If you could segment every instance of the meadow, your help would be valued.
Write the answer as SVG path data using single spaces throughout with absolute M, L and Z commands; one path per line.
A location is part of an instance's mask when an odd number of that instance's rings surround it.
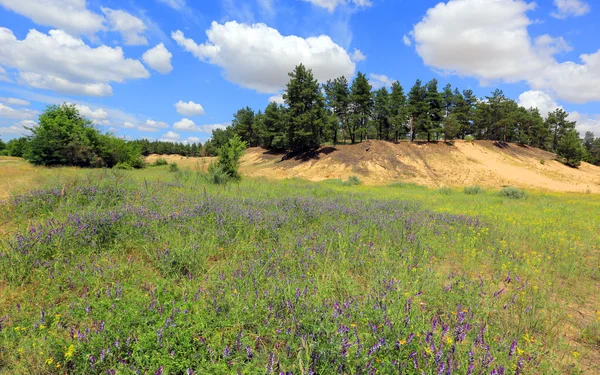
M 401 183 L 375 187 L 361 185 L 357 179 L 316 183 L 295 179 L 277 181 L 245 178 L 239 184 L 211 185 L 202 173 L 189 170 L 172 172 L 165 166 L 132 171 L 31 168 L 31 176 L 6 196 L 0 207 L 0 374 L 512 374 L 600 374 L 600 199 L 592 194 L 554 194 L 529 191 L 525 197 L 504 196 L 493 190 L 432 189 Z M 0 176 L 7 180 L 7 167 L 0 164 Z

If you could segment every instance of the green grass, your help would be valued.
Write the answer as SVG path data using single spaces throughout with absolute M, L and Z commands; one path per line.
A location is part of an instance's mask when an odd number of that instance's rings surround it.
M 473 195 L 455 194 L 449 189 L 432 190 L 407 184 L 379 187 L 330 182 L 313 183 L 297 179 L 277 181 L 247 179 L 223 187 L 207 183 L 206 176 L 186 169 L 171 174 L 169 165 L 141 170 L 83 171 L 45 182 L 34 191 L 11 197 L 0 209 L 0 219 L 7 231 L 0 244 L 0 374 L 106 374 L 113 370 L 120 374 L 182 374 L 279 373 L 307 374 L 368 373 L 434 374 L 450 365 L 453 374 L 465 374 L 472 363 L 474 375 L 502 368 L 509 374 L 572 374 L 597 372 L 597 293 L 600 281 L 600 201 L 593 195 L 544 194 L 530 191 L 527 199 L 508 199 L 493 191 Z

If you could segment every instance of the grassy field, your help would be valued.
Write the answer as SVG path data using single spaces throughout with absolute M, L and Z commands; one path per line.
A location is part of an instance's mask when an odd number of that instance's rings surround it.
M 600 199 L 595 195 L 528 193 L 525 198 L 511 199 L 493 191 L 434 190 L 400 183 L 376 188 L 339 181 L 313 183 L 300 180 L 271 181 L 251 178 L 227 187 L 207 184 L 202 174 L 189 171 L 170 173 L 167 166 L 135 171 L 86 171 L 74 169 L 42 170 L 14 160 L 0 164 L 0 191 L 17 191 L 0 206 L 0 374 L 499 374 L 600 374 Z

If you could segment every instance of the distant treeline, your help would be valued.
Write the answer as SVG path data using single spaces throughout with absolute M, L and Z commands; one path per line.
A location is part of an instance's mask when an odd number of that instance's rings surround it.
M 556 109 L 544 119 L 537 108 L 524 109 L 497 89 L 484 98 L 477 98 L 471 90 L 460 90 L 447 84 L 440 92 L 437 80 L 433 79 L 426 83 L 417 80 L 407 94 L 399 82 L 394 82 L 389 90 L 385 86 L 374 91 L 365 75 L 360 72 L 350 84 L 344 76 L 319 85 L 312 72 L 301 64 L 292 72 L 283 96 L 284 104 L 270 103 L 263 112 L 246 107 L 236 111 L 231 125 L 225 129 L 214 129 L 211 138 L 203 145 L 199 143 L 188 144 L 160 141 L 138 140 L 126 142 L 109 135 L 104 135 L 92 127 L 90 121 L 80 116 L 75 107 L 66 105 L 50 107 L 40 118 L 39 125 L 33 129 L 33 136 L 11 140 L 7 145 L 0 141 L 0 154 L 22 156 L 35 163 L 93 166 L 111 166 L 120 161 L 139 165 L 135 155 L 162 154 L 179 154 L 185 156 L 216 156 L 218 150 L 236 134 L 250 147 L 259 146 L 268 149 L 296 152 L 310 150 L 326 143 L 354 143 L 369 139 L 376 139 L 397 142 L 401 140 L 431 140 L 475 139 L 518 143 L 554 152 L 561 156 L 568 165 L 577 166 L 584 160 L 600 166 L 600 140 L 588 131 L 582 140 L 575 128 L 576 122 L 568 120 L 569 114 L 562 109 Z
M 213 131 L 212 138 L 205 146 L 207 153 L 223 144 L 236 133 L 251 147 L 258 146 L 270 149 L 299 151 L 317 147 L 325 143 L 358 142 L 368 139 L 376 139 L 396 142 L 400 140 L 430 140 L 475 139 L 518 143 L 559 153 L 569 165 L 577 166 L 581 160 L 600 164 L 600 138 L 594 139 L 593 133 L 586 133 L 583 141 L 575 129 L 576 122 L 568 120 L 568 113 L 561 109 L 556 109 L 544 119 L 537 108 L 524 108 L 498 90 L 483 98 L 477 98 L 471 90 L 460 90 L 447 84 L 440 92 L 436 78 L 424 84 L 418 79 L 407 95 L 399 82 L 394 82 L 389 91 L 386 86 L 374 91 L 366 76 L 360 72 L 351 83 L 343 76 L 319 86 L 311 71 L 300 65 L 290 75 L 290 80 L 283 95 L 284 105 L 271 102 L 263 112 L 246 107 L 237 111 L 230 127 Z

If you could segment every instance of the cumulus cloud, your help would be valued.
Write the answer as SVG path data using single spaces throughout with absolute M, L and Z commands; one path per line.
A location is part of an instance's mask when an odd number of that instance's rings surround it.
M 535 3 L 530 3 L 520 0 L 451 0 L 446 3 L 441 3 L 429 9 L 423 18 L 414 28 L 412 32 L 418 53 L 427 65 L 447 73 L 475 77 L 485 84 L 495 81 L 513 82 L 526 81 L 533 89 L 548 91 L 560 98 L 579 103 L 600 100 L 600 51 L 594 54 L 582 54 L 580 63 L 570 61 L 559 63 L 553 55 L 570 49 L 564 39 L 543 35 L 535 38 L 530 35 L 527 28 L 532 22 L 526 14 L 535 8 Z
M 273 102 L 279 104 L 284 104 L 285 102 L 282 94 L 277 94 L 279 95 L 274 95 L 270 97 L 269 98 L 269 102 Z
M 408 35 L 404 35 L 403 38 L 403 42 L 405 46 L 411 46 L 412 44 L 412 42 L 409 36 Z
M 39 114 L 39 112 L 34 110 L 28 109 L 15 109 L 7 105 L 0 103 L 0 118 L 17 119 L 22 120 L 35 119 Z
M 369 0 L 302 0 L 311 3 L 315 6 L 327 9 L 329 12 L 333 12 L 338 6 L 347 5 L 353 5 L 357 7 L 366 8 L 372 6 L 372 2 Z
M 100 124 L 106 123 L 106 120 L 108 120 L 109 115 L 104 109 L 100 108 L 93 110 L 89 106 L 80 104 L 75 104 L 75 106 L 78 110 L 81 115 L 91 120 L 95 123 Z
M 351 56 L 351 60 L 355 62 L 361 62 L 365 60 L 366 60 L 366 56 L 359 50 L 355 48 Z
M 145 52 L 142 56 L 143 61 L 149 66 L 153 69 L 157 71 L 162 74 L 166 74 L 170 73 L 173 69 L 171 62 L 172 55 L 166 48 L 162 42 L 153 48 Z
M 173 141 L 177 141 L 181 139 L 181 137 L 179 134 L 172 131 L 169 131 L 163 135 L 163 139 L 166 140 Z
M 596 137 L 600 137 L 600 115 L 594 115 L 584 114 L 577 112 L 571 112 L 569 115 L 569 120 L 576 121 L 577 123 L 576 128 L 580 133 L 582 137 L 585 132 L 590 131 L 595 134 Z
M 0 0 L 0 5 L 15 12 L 31 19 L 38 24 L 58 28 L 66 31 L 74 35 L 81 34 L 91 36 L 102 29 L 104 20 L 102 16 L 88 10 L 86 6 L 86 0 Z
M 156 121 L 149 119 L 142 124 L 137 126 L 137 129 L 141 131 L 148 132 L 155 132 L 161 129 L 164 129 L 170 127 L 167 123 L 159 121 Z
M 193 40 L 185 37 L 184 33 L 178 30 L 172 33 L 172 38 L 184 49 L 202 61 L 216 65 L 222 68 L 226 79 L 241 86 L 265 93 L 274 93 L 284 88 L 289 79 L 288 75 L 300 62 L 312 70 L 315 76 L 321 82 L 344 75 L 348 77 L 354 75 L 355 64 L 346 50 L 332 41 L 330 37 L 325 35 L 305 39 L 297 36 L 282 36 L 279 31 L 264 24 L 244 24 L 233 21 L 222 24 L 214 22 L 206 32 L 208 39 L 204 44 L 198 44 Z
M 180 115 L 187 116 L 200 116 L 205 114 L 203 107 L 199 104 L 192 101 L 186 102 L 180 101 L 175 104 L 176 110 Z
M 15 98 L 4 98 L 0 97 L 0 103 L 17 106 L 29 106 L 30 104 L 30 102 L 26 100 Z
M 16 136 L 29 135 L 31 132 L 26 128 L 31 128 L 35 126 L 37 122 L 30 120 L 22 120 L 10 126 L 6 127 L 0 127 L 0 135 L 18 135 Z
M 550 95 L 542 91 L 533 90 L 529 90 L 521 94 L 518 99 L 518 104 L 523 107 L 527 109 L 532 108 L 537 108 L 543 118 L 547 118 L 549 113 L 553 111 L 558 108 L 562 108 Z
M 75 38 L 60 30 L 51 30 L 48 35 L 35 30 L 30 30 L 24 40 L 18 40 L 10 29 L 0 27 L 0 43 L 3 47 L 0 51 L 0 64 L 19 70 L 19 77 L 22 82 L 33 87 L 54 90 L 66 93 L 95 96 L 107 96 L 112 94 L 112 88 L 109 82 L 123 82 L 129 79 L 149 78 L 149 74 L 139 60 L 125 58 L 123 51 L 120 47 L 112 48 L 104 45 L 94 48 L 87 45 L 80 39 Z
M 369 75 L 369 81 L 373 88 L 377 89 L 386 86 L 390 86 L 396 81 L 384 75 L 380 75 L 371 73 Z
M 585 1 L 579 0 L 554 0 L 554 4 L 558 10 L 552 13 L 552 16 L 556 18 L 562 19 L 570 17 L 575 17 L 584 15 L 590 12 L 590 7 Z
M 10 78 L 7 76 L 6 71 L 1 65 L 0 67 L 0 81 L 8 82 L 12 82 Z
M 147 27 L 142 20 L 123 10 L 118 10 L 102 7 L 101 9 L 107 18 L 109 29 L 112 31 L 118 32 L 121 34 L 126 45 L 148 45 L 148 40 L 143 35 Z
M 223 129 L 230 125 L 229 123 L 216 124 L 196 125 L 192 120 L 185 118 L 173 124 L 173 129 L 179 130 L 187 132 L 193 132 L 210 133 L 216 129 Z

